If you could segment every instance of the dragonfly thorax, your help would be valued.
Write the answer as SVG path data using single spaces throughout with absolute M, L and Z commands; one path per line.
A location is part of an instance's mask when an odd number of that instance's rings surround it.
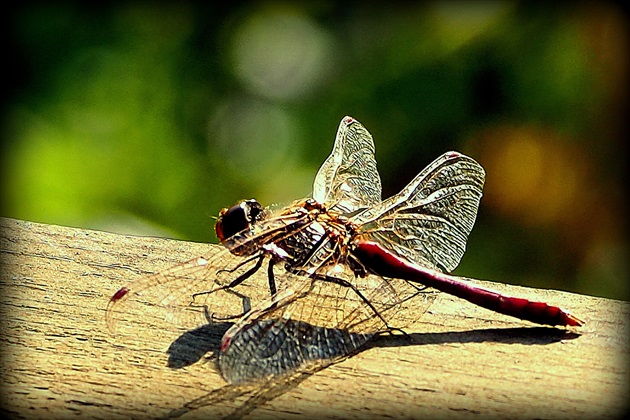
M 309 274 L 325 266 L 333 266 L 339 263 L 347 262 L 349 248 L 348 244 L 356 234 L 355 227 L 348 219 L 336 214 L 327 211 L 323 206 L 311 207 L 313 200 L 304 202 L 304 209 L 309 209 L 310 218 L 291 234 L 277 241 L 277 246 L 283 250 L 286 257 L 282 258 L 285 263 L 285 270 L 292 272 L 301 272 L 305 274 Z
M 336 213 L 327 211 L 326 207 L 312 199 L 298 200 L 279 213 L 273 214 L 271 210 L 266 210 L 255 200 L 246 200 L 228 209 L 222 209 L 215 228 L 221 241 L 233 254 L 241 256 L 250 256 L 258 254 L 265 254 L 277 262 L 282 262 L 286 270 L 292 272 L 308 272 L 326 265 L 332 265 L 345 261 L 348 250 L 348 244 L 355 234 L 355 226 L 346 218 Z

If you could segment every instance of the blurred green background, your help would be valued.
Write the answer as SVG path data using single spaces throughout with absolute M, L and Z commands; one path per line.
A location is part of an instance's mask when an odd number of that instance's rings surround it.
M 214 242 L 213 219 L 220 209 L 244 198 L 257 198 L 263 205 L 287 202 L 309 194 L 316 171 L 331 150 L 338 123 L 345 114 L 357 118 L 373 133 L 385 198 L 396 193 L 427 164 L 448 149 L 470 154 L 486 168 L 487 180 L 478 220 L 457 274 L 515 284 L 558 289 L 627 300 L 629 296 L 625 176 L 628 97 L 628 22 L 622 10 L 607 2 L 548 3 L 490 2 L 407 2 L 382 5 L 377 2 L 128 2 L 88 5 L 83 2 L 59 2 L 14 6 L 9 15 L 8 31 L 13 48 L 2 125 L 3 216 L 115 232 Z

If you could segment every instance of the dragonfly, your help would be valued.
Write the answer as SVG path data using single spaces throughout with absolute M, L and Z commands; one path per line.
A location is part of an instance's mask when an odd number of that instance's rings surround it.
M 374 142 L 370 133 L 353 117 L 343 117 L 338 129 L 332 152 L 317 171 L 311 197 L 298 200 L 285 207 L 263 207 L 256 199 L 245 200 L 221 211 L 214 227 L 222 246 L 206 255 L 143 278 L 121 288 L 109 300 L 106 317 L 110 330 L 115 331 L 121 321 L 127 321 L 134 306 L 144 316 L 151 313 L 170 322 L 191 327 L 218 321 L 234 320 L 234 324 L 223 336 L 218 357 L 219 370 L 228 382 L 239 383 L 293 372 L 314 361 L 332 361 L 353 353 L 378 334 L 408 327 L 426 311 L 438 291 L 453 295 L 490 310 L 539 324 L 581 327 L 583 321 L 558 307 L 541 302 L 500 294 L 449 274 L 457 267 L 464 253 L 468 236 L 475 224 L 486 172 L 474 159 L 455 151 L 446 152 L 431 163 L 397 194 L 385 200 L 381 199 L 381 181 L 376 166 Z

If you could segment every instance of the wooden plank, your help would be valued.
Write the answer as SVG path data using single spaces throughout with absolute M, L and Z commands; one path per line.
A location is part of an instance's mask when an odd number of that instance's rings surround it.
M 221 376 L 206 358 L 206 351 L 216 351 L 222 331 L 210 329 L 184 334 L 176 330 L 149 328 L 141 316 L 130 320 L 132 335 L 113 337 L 106 328 L 104 318 L 108 299 L 119 287 L 139 277 L 204 254 L 217 246 L 153 238 L 132 237 L 0 218 L 2 350 L 1 367 L 2 411 L 6 414 L 27 418 L 84 416 L 101 418 L 158 417 L 181 414 L 183 418 L 236 415 L 282 418 L 305 416 L 349 418 L 391 417 L 466 418 L 617 418 L 628 408 L 628 303 L 556 291 L 532 289 L 486 282 L 479 283 L 508 294 L 541 300 L 560 306 L 586 321 L 586 326 L 570 330 L 540 327 L 496 314 L 442 293 L 420 321 L 407 330 L 410 339 L 400 336 L 382 336 L 357 355 L 314 374 L 298 378 L 292 386 L 278 387 L 251 400 L 246 396 L 231 398 Z M 186 404 L 203 406 L 191 411 Z M 217 395 L 224 395 L 225 401 L 217 403 Z

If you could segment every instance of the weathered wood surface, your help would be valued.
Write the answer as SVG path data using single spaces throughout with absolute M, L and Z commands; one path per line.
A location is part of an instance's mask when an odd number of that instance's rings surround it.
M 226 385 L 202 352 L 216 350 L 221 335 L 203 337 L 166 330 L 148 332 L 141 316 L 130 320 L 135 335 L 118 338 L 110 334 L 104 322 L 107 300 L 119 287 L 139 277 L 203 254 L 213 245 L 126 236 L 18 221 L 0 218 L 2 354 L 1 362 L 2 412 L 12 417 L 43 418 L 93 417 L 98 418 L 161 417 L 176 413 L 185 418 L 227 416 L 248 400 L 242 397 L 208 405 L 195 410 L 182 409 L 186 404 Z M 481 283 L 504 293 L 542 300 L 561 306 L 587 322 L 585 326 L 568 331 L 542 327 L 510 319 L 441 293 L 419 323 L 408 329 L 411 340 L 399 337 L 381 337 L 356 356 L 318 372 L 257 407 L 239 413 L 252 417 L 294 418 L 303 415 L 344 418 L 394 417 L 399 418 L 616 418 L 628 408 L 629 387 L 628 350 L 628 303 L 556 291 L 540 290 L 490 283 Z M 183 361 L 176 367 L 167 366 L 174 350 Z M 170 356 L 166 352 L 168 345 L 155 345 L 158 335 L 171 344 Z

